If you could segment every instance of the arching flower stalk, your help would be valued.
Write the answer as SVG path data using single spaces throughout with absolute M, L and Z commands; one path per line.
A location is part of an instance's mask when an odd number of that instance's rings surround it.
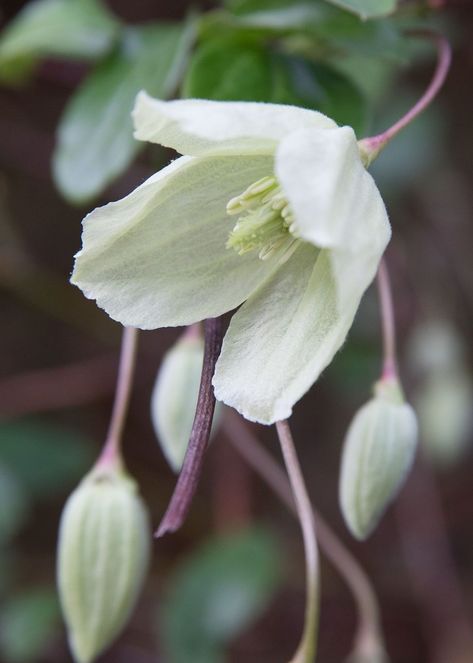
M 125 328 L 123 332 L 119 371 L 114 404 L 108 434 L 102 452 L 94 466 L 69 497 L 61 516 L 58 544 L 57 579 L 63 613 L 67 626 L 69 643 L 75 659 L 78 663 L 90 663 L 113 642 L 125 625 L 135 605 L 143 585 L 150 558 L 150 524 L 146 507 L 139 494 L 137 485 L 127 472 L 122 459 L 121 440 L 130 396 L 135 363 L 138 331 L 132 328 Z
M 214 402 L 210 392 L 210 376 L 217 398 L 238 410 L 247 419 L 277 426 L 304 534 L 308 584 L 304 637 L 293 661 L 308 663 L 314 656 L 317 615 L 318 567 L 313 517 L 286 421 L 295 403 L 310 388 L 345 340 L 364 291 L 373 280 L 391 234 L 387 214 L 376 185 L 366 169 L 385 144 L 425 108 L 441 86 L 449 66 L 450 50 L 445 41 L 438 37 L 439 63 L 429 90 L 405 117 L 384 133 L 358 142 L 351 127 L 339 127 L 329 118 L 314 111 L 272 104 L 215 102 L 196 100 L 162 102 L 140 92 L 134 109 L 135 137 L 172 148 L 184 155 L 145 182 L 124 199 L 93 211 L 84 221 L 83 248 L 77 255 L 72 281 L 116 319 L 126 325 L 148 329 L 192 324 L 208 318 L 215 321 L 220 315 L 241 306 L 233 316 L 220 352 L 218 330 L 207 330 L 207 342 L 213 337 L 212 352 L 208 352 L 191 440 L 175 492 L 157 535 L 177 529 L 183 521 L 196 486 L 210 430 Z M 382 495 L 383 504 L 368 509 L 361 535 L 368 531 L 391 496 Z M 386 354 L 384 380 L 395 380 L 395 357 Z M 395 477 L 391 482 L 394 491 L 400 483 Z M 402 474 L 409 463 L 405 461 L 398 474 Z
M 368 167 L 396 135 L 406 127 L 428 107 L 443 86 L 449 70 L 452 56 L 450 44 L 444 36 L 434 31 L 426 29 L 407 30 L 407 36 L 415 37 L 431 41 L 437 49 L 437 65 L 429 85 L 424 93 L 408 112 L 385 131 L 377 135 L 363 139 L 358 143 L 362 153 L 364 162 Z

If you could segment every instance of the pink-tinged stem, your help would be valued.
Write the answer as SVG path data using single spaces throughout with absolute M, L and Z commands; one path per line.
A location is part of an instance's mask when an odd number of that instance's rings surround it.
M 381 134 L 363 139 L 359 142 L 360 148 L 366 155 L 367 165 L 369 165 L 390 140 L 415 119 L 419 114 L 425 110 L 435 97 L 443 85 L 450 67 L 452 54 L 450 45 L 446 38 L 440 34 L 429 30 L 410 30 L 407 34 L 412 36 L 430 40 L 435 44 L 437 51 L 437 65 L 434 74 L 428 87 L 423 95 L 411 109 L 399 120 L 393 125 Z
M 124 327 L 123 331 L 117 383 L 113 408 L 106 441 L 97 465 L 102 467 L 107 466 L 121 466 L 121 442 L 124 425 L 128 409 L 135 366 L 138 335 L 138 329 L 131 327 Z
M 379 299 L 383 341 L 383 364 L 382 379 L 397 379 L 396 341 L 395 320 L 392 293 L 390 279 L 387 265 L 384 257 L 380 263 L 377 274 L 378 295 Z
M 350 661 L 372 660 L 381 663 L 387 663 L 387 659 L 382 635 L 378 602 L 373 588 L 368 577 L 360 565 L 322 517 L 318 511 L 313 508 L 313 516 L 315 521 L 318 541 L 322 551 L 344 579 L 351 592 L 357 608 L 358 626 L 356 630 Z M 289 481 L 283 469 L 261 443 L 248 426 L 233 410 L 226 410 L 223 422 L 224 431 L 228 440 L 238 451 L 247 462 L 273 490 L 297 518 L 297 511 Z
M 275 423 L 284 460 L 286 467 L 303 536 L 306 567 L 306 602 L 304 626 L 302 637 L 296 652 L 290 663 L 314 663 L 317 645 L 319 594 L 320 590 L 319 563 L 315 525 L 312 507 L 307 491 L 297 455 L 288 421 L 284 420 Z

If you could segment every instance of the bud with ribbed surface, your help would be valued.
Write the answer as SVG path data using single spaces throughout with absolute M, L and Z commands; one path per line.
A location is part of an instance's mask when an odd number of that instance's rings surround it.
M 151 537 L 147 513 L 133 480 L 121 470 L 108 466 L 102 468 L 99 463 L 81 483 L 68 499 L 61 517 L 58 546 L 58 583 L 62 609 L 67 624 L 70 645 L 76 661 L 86 663 L 93 661 L 117 636 L 125 624 L 134 606 L 142 585 L 148 567 Z
M 399 492 L 414 459 L 417 441 L 417 424 L 416 415 L 410 405 L 405 402 L 398 381 L 392 378 L 382 380 L 376 384 L 374 397 L 357 412 L 346 435 L 342 458 L 339 492 L 341 507 L 346 524 L 354 536 L 359 539 L 364 539 L 373 531 L 387 507 Z
M 151 400 L 151 415 L 154 428 L 162 450 L 167 460 L 174 471 L 178 472 L 182 465 L 187 448 L 190 434 L 195 414 L 199 390 L 204 354 L 204 342 L 199 329 L 193 326 L 188 329 L 165 355 L 158 372 Z M 221 405 L 216 402 L 213 431 L 218 423 L 221 411 Z

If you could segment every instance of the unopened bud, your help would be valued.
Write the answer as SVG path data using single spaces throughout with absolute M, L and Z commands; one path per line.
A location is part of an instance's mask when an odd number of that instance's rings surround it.
M 339 489 L 341 507 L 346 524 L 356 538 L 364 539 L 373 531 L 387 507 L 399 491 L 413 462 L 417 440 L 417 420 L 413 409 L 404 401 L 399 384 L 394 380 L 382 380 L 375 387 L 375 396 L 357 412 L 349 428 L 344 444 Z
M 146 508 L 138 494 L 135 482 L 121 471 L 110 469 L 101 469 L 99 465 L 81 483 L 68 499 L 61 517 L 58 545 L 58 583 L 62 609 L 68 629 L 69 642 L 76 661 L 86 663 L 93 661 L 117 636 L 127 621 L 141 589 L 149 561 L 151 536 Z
M 160 366 L 151 399 L 151 415 L 154 428 L 162 450 L 167 460 L 174 471 L 178 472 L 182 465 L 187 448 L 197 404 L 204 354 L 204 342 L 200 333 L 196 333 L 195 329 L 190 333 L 185 333 L 166 354 Z M 220 404 L 216 403 L 213 432 L 218 424 L 221 410 Z

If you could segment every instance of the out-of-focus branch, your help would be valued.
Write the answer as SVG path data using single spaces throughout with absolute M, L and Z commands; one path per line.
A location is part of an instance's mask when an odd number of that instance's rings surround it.
M 112 392 L 115 379 L 116 359 L 112 357 L 103 357 L 96 359 L 92 359 L 73 363 L 63 366 L 27 372 L 0 380 L 0 419 L 17 417 L 44 412 L 57 409 L 82 406 L 96 401 Z
M 387 661 L 382 636 L 377 599 L 369 579 L 357 561 L 347 549 L 318 512 L 313 509 L 320 548 L 345 581 L 351 592 L 357 607 L 358 625 L 354 640 L 352 655 L 354 661 L 372 656 L 372 660 Z M 227 410 L 223 423 L 224 432 L 227 438 L 251 466 L 268 484 L 292 513 L 296 514 L 294 501 L 288 480 L 282 468 L 238 415 L 231 410 Z
M 0 253 L 0 288 L 10 293 L 28 305 L 33 307 L 52 317 L 73 327 L 88 335 L 98 338 L 109 346 L 118 344 L 118 328 L 112 321 L 93 305 L 88 302 L 79 290 L 70 285 L 66 279 L 62 280 L 53 273 L 34 265 L 24 257 L 19 256 L 12 252 L 2 249 Z
M 98 338 L 109 346 L 118 344 L 119 335 L 118 326 L 86 299 L 78 289 L 70 285 L 66 277 L 62 278 L 53 272 L 35 263 L 16 227 L 10 220 L 6 194 L 6 184 L 0 176 L 0 289 L 10 293 L 24 303 L 91 336 Z
M 427 638 L 429 642 L 433 642 L 431 659 L 432 663 L 468 663 L 471 659 L 473 648 L 473 628 L 471 619 L 466 613 L 460 582 L 457 574 L 448 539 L 446 523 L 435 480 L 430 467 L 425 459 L 420 458 L 415 467 L 412 477 L 396 502 L 396 510 L 403 553 L 415 598 L 420 608 L 424 619 Z

